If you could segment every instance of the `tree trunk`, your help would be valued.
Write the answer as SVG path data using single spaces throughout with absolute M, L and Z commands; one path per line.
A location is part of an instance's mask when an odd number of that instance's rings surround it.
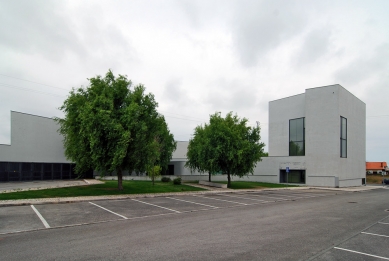
M 229 172 L 227 173 L 228 177 L 228 182 L 227 187 L 230 188 L 231 186 L 231 177 Z
M 209 172 L 209 182 L 211 182 L 211 172 Z
M 117 169 L 118 185 L 118 190 L 123 190 L 122 179 L 122 169 L 120 168 Z

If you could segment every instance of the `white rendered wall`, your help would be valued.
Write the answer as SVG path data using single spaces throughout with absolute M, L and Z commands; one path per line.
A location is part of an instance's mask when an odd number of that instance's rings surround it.
M 23 162 L 38 162 L 61 163 L 69 163 L 64 154 L 63 142 L 62 141 L 63 137 L 57 132 L 58 128 L 57 124 L 53 119 L 49 118 L 32 115 L 11 111 L 11 145 L 0 145 L 0 161 Z
M 336 178 L 339 177 L 340 140 L 340 126 L 339 103 L 339 85 L 320 87 L 306 90 L 306 99 L 305 106 L 306 110 L 305 133 L 305 137 L 306 143 L 305 148 L 305 152 L 307 163 L 307 167 L 306 184 L 316 186 L 336 186 Z
M 360 100 L 341 86 L 339 88 L 339 114 L 347 119 L 347 158 L 339 158 L 339 181 L 340 187 L 345 186 L 354 186 L 361 185 L 362 179 L 366 177 L 366 105 Z M 340 132 L 340 120 L 338 124 Z M 340 141 L 339 143 L 339 151 L 340 149 Z
M 323 186 L 354 186 L 362 184 L 362 180 L 365 176 L 365 139 L 366 135 L 365 131 L 366 121 L 365 104 L 349 92 L 339 85 L 334 85 L 317 88 L 306 89 L 306 120 L 305 125 L 306 141 L 305 152 L 307 172 L 306 185 Z M 340 116 L 347 118 L 347 145 L 348 153 L 347 158 L 340 158 Z
M 289 156 L 289 120 L 299 118 L 305 117 L 305 93 L 281 99 L 269 102 L 269 142 L 268 146 L 269 150 L 269 156 Z

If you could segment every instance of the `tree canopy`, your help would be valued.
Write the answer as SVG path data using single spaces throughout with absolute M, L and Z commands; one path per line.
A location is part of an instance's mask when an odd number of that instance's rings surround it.
M 240 119 L 237 115 L 233 115 L 231 111 L 223 119 L 219 113 L 211 114 L 209 123 L 202 126 L 197 126 L 194 133 L 194 137 L 189 142 L 187 156 L 188 160 L 186 164 L 192 171 L 196 170 L 200 172 L 208 172 L 210 175 L 220 171 L 228 176 L 228 188 L 231 184 L 231 175 L 242 177 L 249 174 L 253 174 L 256 163 L 262 159 L 264 144 L 260 142 L 260 126 L 254 127 L 247 126 L 247 118 Z
M 158 105 L 152 93 L 146 94 L 144 85 L 132 86 L 132 82 L 122 75 L 116 76 L 109 70 L 104 78 L 99 76 L 89 79 L 90 85 L 85 88 L 72 89 L 68 97 L 60 108 L 65 114 L 64 119 L 56 118 L 60 126 L 59 131 L 64 137 L 65 154 L 68 159 L 76 163 L 76 172 L 80 173 L 92 168 L 103 173 L 109 173 L 116 171 L 118 178 L 118 186 L 119 190 L 123 189 L 122 184 L 122 172 L 126 170 L 130 173 L 134 171 L 142 173 L 152 169 L 156 165 L 166 167 L 176 147 L 176 143 L 166 124 L 164 117 L 158 113 L 156 109 Z

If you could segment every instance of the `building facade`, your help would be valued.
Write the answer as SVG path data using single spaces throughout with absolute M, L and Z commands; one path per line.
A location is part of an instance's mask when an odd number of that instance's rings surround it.
M 308 89 L 304 93 L 269 102 L 269 157 L 265 157 L 257 164 L 253 175 L 241 178 L 233 177 L 233 180 L 262 181 L 262 182 L 303 184 L 313 186 L 339 187 L 358 186 L 365 184 L 366 171 L 365 167 L 366 153 L 366 105 L 360 100 L 340 85 L 327 86 Z M 58 126 L 52 119 L 16 112 L 11 112 L 11 145 L 0 145 L 0 181 L 8 181 L 42 179 L 67 179 L 76 177 L 72 170 L 73 165 L 65 158 L 61 135 L 57 132 Z M 166 174 L 179 176 L 186 180 L 207 180 L 208 173 L 191 172 L 185 165 L 188 141 L 177 142 L 177 148 L 173 155 Z M 125 173 L 127 178 L 136 179 L 146 178 L 143 174 Z M 212 180 L 226 180 L 225 175 L 215 175 Z
M 268 148 L 269 157 L 265 157 L 257 164 L 253 175 L 241 178 L 243 180 L 258 181 L 276 183 L 288 183 L 303 184 L 313 186 L 339 187 L 358 186 L 365 184 L 366 173 L 365 169 L 366 149 L 366 105 L 360 100 L 340 85 L 327 86 L 307 89 L 305 93 L 269 102 L 269 139 Z M 191 178 L 200 179 L 205 179 L 206 177 L 193 173 Z M 224 176 L 214 176 L 213 180 L 226 180 Z M 184 175 L 188 172 L 182 168 L 181 173 Z

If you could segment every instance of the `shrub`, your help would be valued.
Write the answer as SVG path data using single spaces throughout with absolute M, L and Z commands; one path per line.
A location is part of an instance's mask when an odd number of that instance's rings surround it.
M 168 177 L 162 177 L 161 180 L 161 182 L 169 182 L 172 180 Z
M 173 180 L 173 184 L 176 185 L 181 185 L 181 178 L 176 178 Z

